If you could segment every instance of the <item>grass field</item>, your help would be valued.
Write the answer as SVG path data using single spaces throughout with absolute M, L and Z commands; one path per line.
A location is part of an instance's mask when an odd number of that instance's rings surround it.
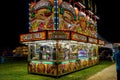
M 67 75 L 61 76 L 63 77 L 57 78 L 58 79 L 52 77 L 46 76 L 36 75 L 32 74 L 28 74 L 27 69 L 27 62 L 25 61 L 10 61 L 3 64 L 0 64 L 0 80 L 85 80 L 89 77 L 100 71 L 105 68 L 111 65 L 112 64 L 113 64 L 112 62 L 108 61 L 103 61 L 99 63 L 99 64 L 89 68 L 78 71 Z

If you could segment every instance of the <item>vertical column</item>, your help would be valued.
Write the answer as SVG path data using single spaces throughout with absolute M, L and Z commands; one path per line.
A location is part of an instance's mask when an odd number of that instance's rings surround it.
M 59 25 L 59 20 L 58 7 L 58 0 L 54 0 L 54 20 L 55 30 L 57 30 Z
M 30 48 L 30 43 L 28 43 L 28 61 L 32 60 L 31 59 L 31 55 Z
M 30 1 L 27 1 L 26 4 L 26 11 L 27 9 L 26 14 L 27 12 L 26 17 L 28 18 L 26 18 L 28 23 L 27 24 L 27 28 L 26 26 L 27 30 L 28 31 L 29 31 L 30 25 L 30 4 L 31 6 Z

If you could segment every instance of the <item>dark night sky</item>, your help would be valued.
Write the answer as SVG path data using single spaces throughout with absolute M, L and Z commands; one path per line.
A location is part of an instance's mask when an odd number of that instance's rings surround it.
M 107 40 L 111 42 L 120 42 L 120 36 L 118 35 L 120 35 L 119 22 L 120 24 L 119 20 L 120 16 L 120 12 L 118 12 L 119 8 L 118 10 L 119 6 L 119 3 L 116 1 L 115 1 L 111 0 L 113 1 L 109 0 L 110 1 L 104 0 L 98 0 L 97 5 L 98 3 L 97 7 L 98 5 L 98 15 L 100 16 L 100 20 L 98 22 L 98 33 L 102 35 L 101 36 L 105 38 Z
M 27 3 L 27 0 L 1 0 L 4 2 L 0 2 L 4 5 L 1 6 L 1 14 L 2 12 L 1 16 L 2 24 L 1 22 L 0 37 L 1 35 L 0 41 L 1 39 L 0 44 L 2 46 L 14 46 L 18 44 L 19 42 L 19 34 L 26 33 L 28 32 L 28 20 L 27 16 L 28 12 L 27 14 L 28 8 L 26 7 Z M 120 42 L 120 38 L 119 34 L 120 36 L 119 24 L 120 22 L 118 21 L 120 17 L 119 13 L 117 7 L 118 9 L 118 2 L 114 2 L 109 0 L 109 3 L 108 0 L 96 0 L 97 2 L 97 16 L 101 17 L 100 18 L 100 20 L 98 20 L 98 32 L 102 37 L 111 42 Z

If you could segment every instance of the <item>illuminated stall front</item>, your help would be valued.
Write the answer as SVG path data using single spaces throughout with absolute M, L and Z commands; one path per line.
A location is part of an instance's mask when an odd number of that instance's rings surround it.
M 29 19 L 30 19 L 29 33 L 27 34 L 21 34 L 20 37 L 20 42 L 24 44 L 28 45 L 29 50 L 28 59 L 28 72 L 31 73 L 41 74 L 55 76 L 59 76 L 82 69 L 88 67 L 98 64 L 98 40 L 96 35 L 97 33 L 96 29 L 93 27 L 96 27 L 95 24 L 88 19 L 86 19 L 86 17 L 85 13 L 74 8 L 73 7 L 70 3 L 64 1 L 58 0 L 59 1 L 47 0 L 41 0 L 35 3 L 33 2 L 31 2 L 30 7 L 30 15 Z M 58 5 L 53 5 L 56 3 Z
M 28 69 L 29 73 L 33 73 L 44 74 L 58 76 L 75 71 L 80 70 L 80 69 L 94 65 L 98 63 L 98 52 L 97 52 L 98 47 L 96 43 L 97 41 L 97 39 L 91 38 L 89 38 L 85 36 L 75 32 L 71 31 L 64 31 L 56 30 L 58 31 L 52 30 L 47 30 L 45 31 L 37 32 L 26 34 L 22 34 L 20 38 L 20 41 L 27 45 L 28 45 L 29 49 L 28 60 Z M 89 40 L 89 42 L 86 41 Z M 93 44 L 94 43 L 96 44 Z

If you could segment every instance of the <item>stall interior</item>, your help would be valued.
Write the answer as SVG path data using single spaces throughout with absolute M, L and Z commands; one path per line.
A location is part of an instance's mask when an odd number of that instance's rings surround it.
M 34 43 L 30 42 L 29 41 L 30 52 L 31 54 L 30 55 L 32 60 L 64 60 L 73 59 L 77 59 L 92 58 L 93 56 L 97 56 L 97 45 L 95 44 L 86 43 L 74 41 L 68 40 L 70 41 L 62 40 L 57 41 L 55 40 L 46 40 L 42 41 L 35 41 Z

